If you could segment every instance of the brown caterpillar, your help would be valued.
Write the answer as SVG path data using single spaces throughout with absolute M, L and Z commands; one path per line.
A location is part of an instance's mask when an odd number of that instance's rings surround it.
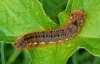
M 26 47 L 29 46 L 30 47 L 31 46 L 35 46 L 39 44 L 42 44 L 51 43 L 64 41 L 69 39 L 76 35 L 79 31 L 81 26 L 83 25 L 83 20 L 85 15 L 81 12 L 83 11 L 77 10 L 75 10 L 70 14 L 68 22 L 65 26 L 62 27 L 64 28 L 61 27 L 55 30 L 45 31 L 39 32 L 29 33 L 21 37 L 14 43 L 14 47 L 17 49 L 21 49 Z

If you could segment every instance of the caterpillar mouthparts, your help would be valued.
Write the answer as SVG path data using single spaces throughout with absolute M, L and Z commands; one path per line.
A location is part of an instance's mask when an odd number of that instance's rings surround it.
M 61 42 L 67 40 L 68 40 L 73 37 L 78 33 L 80 29 L 83 24 L 83 20 L 85 16 L 81 10 L 75 10 L 70 14 L 69 19 L 66 25 L 62 27 L 64 28 L 61 28 L 61 27 L 55 30 L 45 31 L 39 32 L 29 33 L 25 35 L 21 36 L 23 37 L 18 38 L 18 40 L 14 43 L 14 47 L 17 49 L 21 49 L 27 47 L 36 46 L 40 44 L 44 44 L 51 43 Z

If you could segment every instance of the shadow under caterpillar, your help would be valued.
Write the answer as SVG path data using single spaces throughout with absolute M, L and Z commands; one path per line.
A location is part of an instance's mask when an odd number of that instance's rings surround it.
M 51 43 L 61 42 L 69 39 L 73 37 L 79 32 L 80 28 L 83 24 L 83 20 L 85 16 L 83 12 L 80 10 L 75 10 L 69 15 L 69 19 L 66 25 L 62 27 L 59 27 L 59 28 L 55 30 L 45 31 L 39 32 L 29 33 L 25 35 L 21 36 L 23 37 L 18 38 L 18 40 L 13 44 L 15 48 L 19 50 L 20 49 L 27 47 L 36 46 L 40 44 L 44 44 Z

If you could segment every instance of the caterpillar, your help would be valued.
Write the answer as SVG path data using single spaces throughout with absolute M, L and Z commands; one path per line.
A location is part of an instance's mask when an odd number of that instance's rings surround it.
M 65 26 L 62 27 L 64 28 L 60 27 L 58 29 L 54 30 L 45 31 L 39 32 L 29 33 L 25 35 L 24 35 L 21 37 L 17 39 L 17 41 L 13 44 L 16 49 L 20 49 L 24 48 L 28 46 L 30 47 L 31 46 L 36 46 L 40 44 L 54 43 L 61 42 L 67 40 L 68 40 L 73 37 L 79 32 L 81 27 L 83 24 L 83 20 L 85 16 L 83 12 L 80 10 L 75 10 L 69 15 L 69 19 Z

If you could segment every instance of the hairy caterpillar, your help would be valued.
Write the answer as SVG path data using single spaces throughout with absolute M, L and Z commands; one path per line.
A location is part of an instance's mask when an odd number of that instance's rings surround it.
M 55 30 L 45 31 L 39 32 L 29 33 L 25 35 L 21 36 L 23 37 L 18 38 L 18 40 L 14 43 L 14 47 L 17 49 L 21 49 L 26 47 L 29 46 L 30 47 L 31 46 L 35 46 L 39 44 L 54 43 L 64 41 L 69 39 L 73 37 L 79 32 L 80 28 L 83 24 L 84 15 L 82 11 L 78 10 L 75 10 L 70 14 L 68 22 L 65 26 L 62 27 L 64 28 L 59 27 L 59 28 Z

